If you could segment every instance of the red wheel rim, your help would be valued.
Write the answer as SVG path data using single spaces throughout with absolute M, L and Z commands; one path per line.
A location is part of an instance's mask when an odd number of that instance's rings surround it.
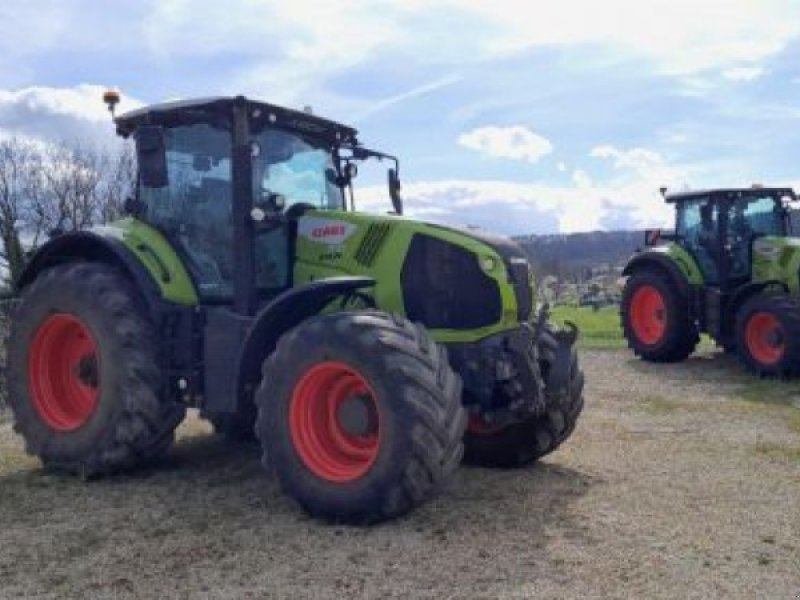
M 630 323 L 634 333 L 641 342 L 647 345 L 655 345 L 663 338 L 667 325 L 666 306 L 661 292 L 655 287 L 645 284 L 634 292 L 630 305 Z
M 100 391 L 99 378 L 99 360 L 96 343 L 87 326 L 77 317 L 67 314 L 55 314 L 48 317 L 39 327 L 34 335 L 28 362 L 29 386 L 34 408 L 48 426 L 57 431 L 72 431 L 80 428 L 89 420 L 96 408 Z
M 745 330 L 745 337 L 748 351 L 755 360 L 765 365 L 769 365 L 779 362 L 785 353 L 783 330 L 779 321 L 773 314 L 766 312 L 756 312 L 748 319 Z
M 289 414 L 291 439 L 295 449 L 306 467 L 319 477 L 331 482 L 345 483 L 357 480 L 369 470 L 378 456 L 380 445 L 379 413 L 375 394 L 363 376 L 349 366 L 339 362 L 324 362 L 316 365 L 307 371 L 296 384 L 291 397 Z
M 495 434 L 504 429 L 504 427 L 493 424 L 487 422 L 477 414 L 470 414 L 468 419 L 467 430 L 468 433 L 479 436 L 487 436 Z

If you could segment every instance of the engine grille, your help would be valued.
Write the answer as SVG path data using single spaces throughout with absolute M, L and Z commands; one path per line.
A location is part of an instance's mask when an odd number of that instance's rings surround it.
M 509 279 L 513 286 L 516 298 L 518 309 L 518 319 L 522 322 L 529 320 L 532 309 L 532 304 L 533 300 L 530 282 L 530 276 L 529 263 L 524 259 L 514 257 L 510 259 L 507 267 L 509 275 Z
M 497 283 L 481 270 L 475 255 L 453 244 L 426 235 L 416 234 L 412 239 L 401 273 L 404 306 L 409 319 L 421 322 L 429 328 L 470 329 L 492 325 L 500 320 L 502 313 L 502 303 Z
M 361 243 L 354 256 L 355 260 L 363 266 L 370 267 L 372 266 L 380 250 L 390 233 L 391 225 L 386 223 L 370 225 Z

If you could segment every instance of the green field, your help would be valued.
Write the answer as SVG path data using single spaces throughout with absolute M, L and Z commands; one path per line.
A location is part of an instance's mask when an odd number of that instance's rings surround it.
M 590 307 L 580 307 L 563 305 L 552 307 L 551 312 L 553 320 L 558 324 L 562 324 L 567 320 L 576 324 L 580 331 L 579 346 L 586 348 L 608 348 L 612 349 L 627 348 L 627 344 L 622 333 L 618 306 L 603 307 L 596 311 Z M 715 343 L 706 335 L 702 333 L 698 349 L 703 350 L 712 349 L 716 347 Z
M 600 348 L 622 348 L 626 347 L 619 321 L 619 309 L 615 306 L 603 307 L 596 311 L 589 307 L 578 307 L 563 305 L 552 307 L 552 317 L 556 323 L 562 324 L 566 321 L 570 321 L 576 324 L 580 330 L 579 345 L 583 347 Z

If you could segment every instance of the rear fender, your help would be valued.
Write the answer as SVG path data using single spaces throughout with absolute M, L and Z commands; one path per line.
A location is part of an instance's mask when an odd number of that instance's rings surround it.
M 667 253 L 650 250 L 635 255 L 628 263 L 622 272 L 623 276 L 630 276 L 641 270 L 655 270 L 665 274 L 669 280 L 679 292 L 687 296 L 689 292 L 690 283 L 687 277 L 673 258 Z
M 90 231 L 78 231 L 57 236 L 46 243 L 35 252 L 14 284 L 15 292 L 18 293 L 35 279 L 42 271 L 60 264 L 77 261 L 100 262 L 116 267 L 130 279 L 134 287 L 146 303 L 152 315 L 162 304 L 162 300 L 160 290 L 148 271 L 121 240 L 96 234 Z

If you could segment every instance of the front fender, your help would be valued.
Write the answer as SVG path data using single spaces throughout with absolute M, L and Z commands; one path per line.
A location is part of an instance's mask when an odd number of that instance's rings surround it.
M 281 294 L 262 309 L 256 316 L 245 338 L 240 355 L 237 381 L 238 397 L 243 398 L 251 392 L 251 387 L 257 384 L 260 379 L 262 361 L 274 350 L 279 338 L 286 332 L 308 318 L 320 314 L 332 300 L 350 295 L 358 291 L 375 285 L 375 280 L 368 277 L 346 276 L 322 279 L 293 288 Z

